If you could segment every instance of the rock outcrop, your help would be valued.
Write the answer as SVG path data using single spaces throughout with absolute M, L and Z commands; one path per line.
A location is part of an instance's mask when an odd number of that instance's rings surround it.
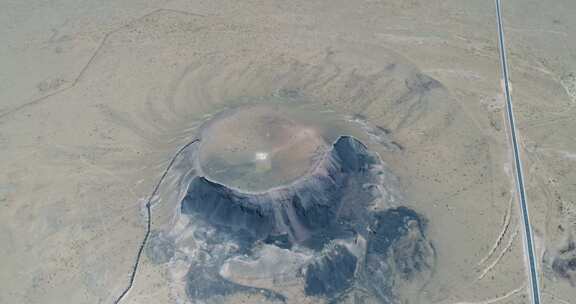
M 341 136 L 306 175 L 287 185 L 260 192 L 248 192 L 215 182 L 203 176 L 193 177 L 181 205 L 181 214 L 190 219 L 190 228 L 195 239 L 195 251 L 186 254 L 190 263 L 186 287 L 187 295 L 193 301 L 204 301 L 216 296 L 227 296 L 237 293 L 257 293 L 275 301 L 285 301 L 291 295 L 275 284 L 283 282 L 291 286 L 301 283 L 303 296 L 322 298 L 334 303 L 360 292 L 367 292 L 376 302 L 395 302 L 394 286 L 399 280 L 412 281 L 427 278 L 434 266 L 434 251 L 426 236 L 426 220 L 412 209 L 396 206 L 401 200 L 397 184 L 386 185 L 385 176 L 391 176 L 378 156 L 368 151 L 367 147 L 353 137 Z M 274 267 L 275 260 L 281 256 L 290 257 L 291 264 L 284 267 Z M 158 242 L 158 253 L 165 243 Z
M 569 282 L 572 286 L 576 286 L 576 242 L 573 237 L 570 237 L 566 243 L 566 245 L 559 250 L 553 260 L 551 265 L 553 270 L 557 276 Z
M 306 270 L 305 283 L 305 291 L 307 295 L 332 297 L 349 288 L 353 283 L 358 261 L 357 257 L 345 246 L 339 244 L 330 248 L 322 255 L 309 265 Z
M 366 216 L 366 208 L 374 199 L 373 194 L 363 188 L 365 185 L 376 182 L 369 169 L 378 161 L 376 157 L 368 152 L 365 146 L 354 138 L 345 136 L 338 139 L 332 148 L 310 173 L 290 185 L 257 193 L 246 193 L 209 180 L 204 177 L 197 177 L 192 180 L 187 194 L 182 203 L 182 213 L 187 214 L 197 214 L 212 225 L 234 232 L 249 240 L 263 240 L 269 243 L 277 243 L 289 248 L 292 244 L 307 244 L 311 247 L 320 247 L 327 235 L 344 233 L 342 228 L 342 218 L 346 218 L 348 223 L 355 218 Z M 350 193 L 357 194 L 354 198 L 350 198 Z

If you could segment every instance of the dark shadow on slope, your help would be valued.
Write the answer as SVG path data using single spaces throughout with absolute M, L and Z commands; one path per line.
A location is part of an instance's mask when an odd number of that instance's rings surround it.
M 191 300 L 230 295 L 239 292 L 259 292 L 275 299 L 284 299 L 279 295 L 270 291 L 238 285 L 220 276 L 219 269 L 227 259 L 241 255 L 251 256 L 256 245 L 264 243 L 291 250 L 295 247 L 308 249 L 314 252 L 314 258 L 302 267 L 305 295 L 327 298 L 332 304 L 351 297 L 359 297 L 359 290 L 369 291 L 371 297 L 380 302 L 393 302 L 397 299 L 393 288 L 399 280 L 411 281 L 428 277 L 434 265 L 434 252 L 426 237 L 426 220 L 414 211 L 405 207 L 374 209 L 374 201 L 378 197 L 371 187 L 379 181 L 374 165 L 380 165 L 380 159 L 368 151 L 364 145 L 352 137 L 344 136 L 338 139 L 310 173 L 291 184 L 261 192 L 244 192 L 212 181 L 204 177 L 195 177 L 190 183 L 187 194 L 182 202 L 181 211 L 200 227 L 209 227 L 217 232 L 214 236 L 202 235 L 202 228 L 195 233 L 206 251 L 190 268 L 187 283 L 187 293 Z M 359 239 L 365 240 L 365 245 L 360 245 Z

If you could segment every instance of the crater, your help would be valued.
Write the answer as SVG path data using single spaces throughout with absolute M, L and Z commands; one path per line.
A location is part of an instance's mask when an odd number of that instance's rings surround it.
M 176 222 L 169 231 L 154 234 L 154 256 L 158 262 L 173 265 L 172 273 L 182 273 L 182 265 L 186 265 L 185 294 L 191 302 L 213 303 L 232 302 L 238 294 L 263 296 L 271 302 L 295 303 L 302 299 L 313 302 L 336 303 L 360 293 L 367 293 L 378 303 L 397 299 L 396 286 L 404 281 L 422 285 L 428 280 L 434 267 L 434 250 L 426 235 L 426 218 L 407 206 L 398 179 L 380 157 L 355 136 L 348 135 L 328 123 L 334 117 L 293 111 L 278 105 L 251 105 L 226 111 L 212 118 L 201 130 L 202 140 L 194 155 L 196 168 L 186 183 L 186 189 L 178 207 Z
M 328 146 L 319 126 L 318 119 L 325 121 L 326 117 L 314 119 L 285 106 L 277 105 L 258 105 L 241 107 L 224 113 L 209 123 L 202 131 L 203 140 L 200 149 L 199 158 L 202 169 L 207 178 L 214 181 L 231 187 L 248 191 L 260 191 L 287 184 L 306 174 L 315 164 L 320 156 L 327 150 Z
M 364 234 L 366 229 L 362 227 L 355 227 L 354 221 L 363 222 L 367 216 L 368 208 L 376 206 L 378 175 L 381 168 L 377 156 L 368 152 L 367 147 L 351 136 L 341 136 L 323 156 L 309 173 L 287 185 L 260 192 L 244 192 L 213 181 L 203 176 L 192 178 L 187 194 L 182 202 L 182 213 L 200 216 L 210 224 L 224 231 L 234 232 L 238 238 L 245 240 L 250 244 L 256 240 L 288 247 L 295 243 L 313 248 L 320 248 L 331 239 L 342 237 L 352 237 L 357 229 Z M 339 221 L 342 217 L 345 221 Z

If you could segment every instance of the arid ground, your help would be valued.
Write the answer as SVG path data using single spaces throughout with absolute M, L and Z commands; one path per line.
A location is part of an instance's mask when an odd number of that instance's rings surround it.
M 364 1 L 68 1 L 8 1 L 0 3 L 0 190 L 0 303 L 287 303 L 431 303 L 446 304 L 531 303 L 522 222 L 514 180 L 514 167 L 506 118 L 496 24 L 495 4 L 491 1 L 368 0 Z M 576 280 L 575 122 L 576 82 L 574 39 L 576 5 L 566 0 L 554 2 L 507 0 L 502 4 L 511 82 L 531 219 L 535 236 L 542 303 L 573 304 Z

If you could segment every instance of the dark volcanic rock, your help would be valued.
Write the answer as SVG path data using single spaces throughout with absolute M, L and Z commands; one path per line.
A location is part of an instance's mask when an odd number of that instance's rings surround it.
M 407 207 L 400 207 L 376 213 L 370 228 L 371 234 L 368 240 L 368 246 L 365 265 L 366 285 L 370 286 L 374 293 L 378 295 L 382 300 L 389 301 L 391 297 L 391 289 L 396 278 L 411 280 L 424 272 L 432 269 L 434 254 L 432 247 L 425 237 L 426 222 L 417 213 Z
M 215 233 L 214 228 L 206 227 L 205 223 L 201 223 L 201 225 L 195 232 L 195 236 L 197 233 L 198 247 L 187 274 L 186 281 L 186 293 L 193 303 L 212 303 L 208 300 L 214 297 L 224 297 L 236 293 L 246 293 L 259 294 L 264 296 L 269 300 L 283 302 L 285 301 L 285 297 L 272 291 L 264 289 L 245 286 L 232 282 L 224 278 L 220 275 L 219 270 L 224 261 L 229 258 L 238 254 L 241 254 L 233 244 L 238 242 L 234 235 L 222 233 Z
M 243 275 L 230 268 L 221 268 L 226 261 L 244 255 L 255 264 L 261 258 L 259 248 L 272 245 L 305 256 L 293 269 L 294 278 L 304 274 L 305 295 L 325 298 L 335 303 L 349 299 L 371 298 L 381 302 L 396 302 L 393 286 L 400 280 L 413 280 L 424 277 L 433 266 L 434 250 L 426 238 L 426 221 L 414 211 L 405 207 L 391 208 L 375 201 L 396 202 L 395 185 L 384 185 L 385 172 L 379 158 L 368 151 L 364 145 L 354 138 L 345 136 L 339 138 L 332 147 L 307 175 L 288 185 L 262 192 L 243 192 L 200 176 L 193 178 L 181 206 L 182 214 L 192 218 L 197 249 L 190 268 L 187 283 L 187 293 L 191 300 L 204 300 L 214 296 L 225 296 L 238 292 L 256 292 L 281 300 L 282 296 L 269 291 L 235 284 L 232 280 Z M 274 264 L 268 260 L 262 270 L 274 277 Z M 431 82 L 425 86 L 435 86 Z M 274 279 L 283 278 L 282 274 Z
M 206 299 L 215 296 L 224 296 L 239 291 L 240 287 L 222 278 L 218 274 L 217 269 L 213 269 L 200 267 L 194 267 L 193 270 L 188 273 L 187 280 L 187 292 L 189 297 L 193 299 Z
M 358 211 L 363 208 L 361 200 L 353 201 L 354 208 L 344 208 L 346 193 L 358 191 L 363 182 L 369 182 L 371 177 L 368 173 L 369 167 L 377 161 L 375 157 L 367 151 L 364 145 L 352 137 L 342 137 L 334 144 L 332 149 L 310 174 L 287 186 L 257 193 L 245 193 L 211 181 L 204 177 L 197 177 L 192 180 L 187 195 L 182 204 L 182 213 L 199 215 L 210 224 L 246 235 L 256 240 L 275 240 L 281 237 L 285 238 L 283 247 L 290 246 L 289 243 L 301 243 L 308 239 L 322 240 L 324 235 L 334 237 L 330 232 L 340 230 L 334 227 L 339 217 L 354 216 L 349 213 L 341 214 L 342 209 L 352 213 L 355 207 Z
M 354 276 L 357 266 L 357 259 L 344 245 L 336 245 L 307 267 L 305 281 L 306 279 L 305 292 L 307 295 L 320 296 L 326 296 L 331 298 L 346 290 L 352 285 Z
M 268 244 L 272 244 L 280 248 L 286 249 L 290 249 L 292 248 L 292 244 L 287 234 L 282 234 L 284 235 L 268 236 L 269 237 L 264 240 L 264 243 Z
M 373 223 L 369 226 L 372 234 L 370 238 L 368 249 L 368 253 L 387 253 L 390 246 L 400 238 L 406 235 L 409 229 L 408 222 L 415 221 L 418 225 L 418 229 L 422 232 L 424 223 L 421 223 L 420 218 L 416 212 L 406 207 L 398 207 L 400 208 L 391 209 L 381 212 L 375 214 Z
M 572 239 L 570 239 L 565 247 L 559 250 L 558 254 L 553 260 L 552 264 L 552 268 L 557 275 L 565 280 L 569 281 L 572 286 L 576 286 L 576 242 Z

